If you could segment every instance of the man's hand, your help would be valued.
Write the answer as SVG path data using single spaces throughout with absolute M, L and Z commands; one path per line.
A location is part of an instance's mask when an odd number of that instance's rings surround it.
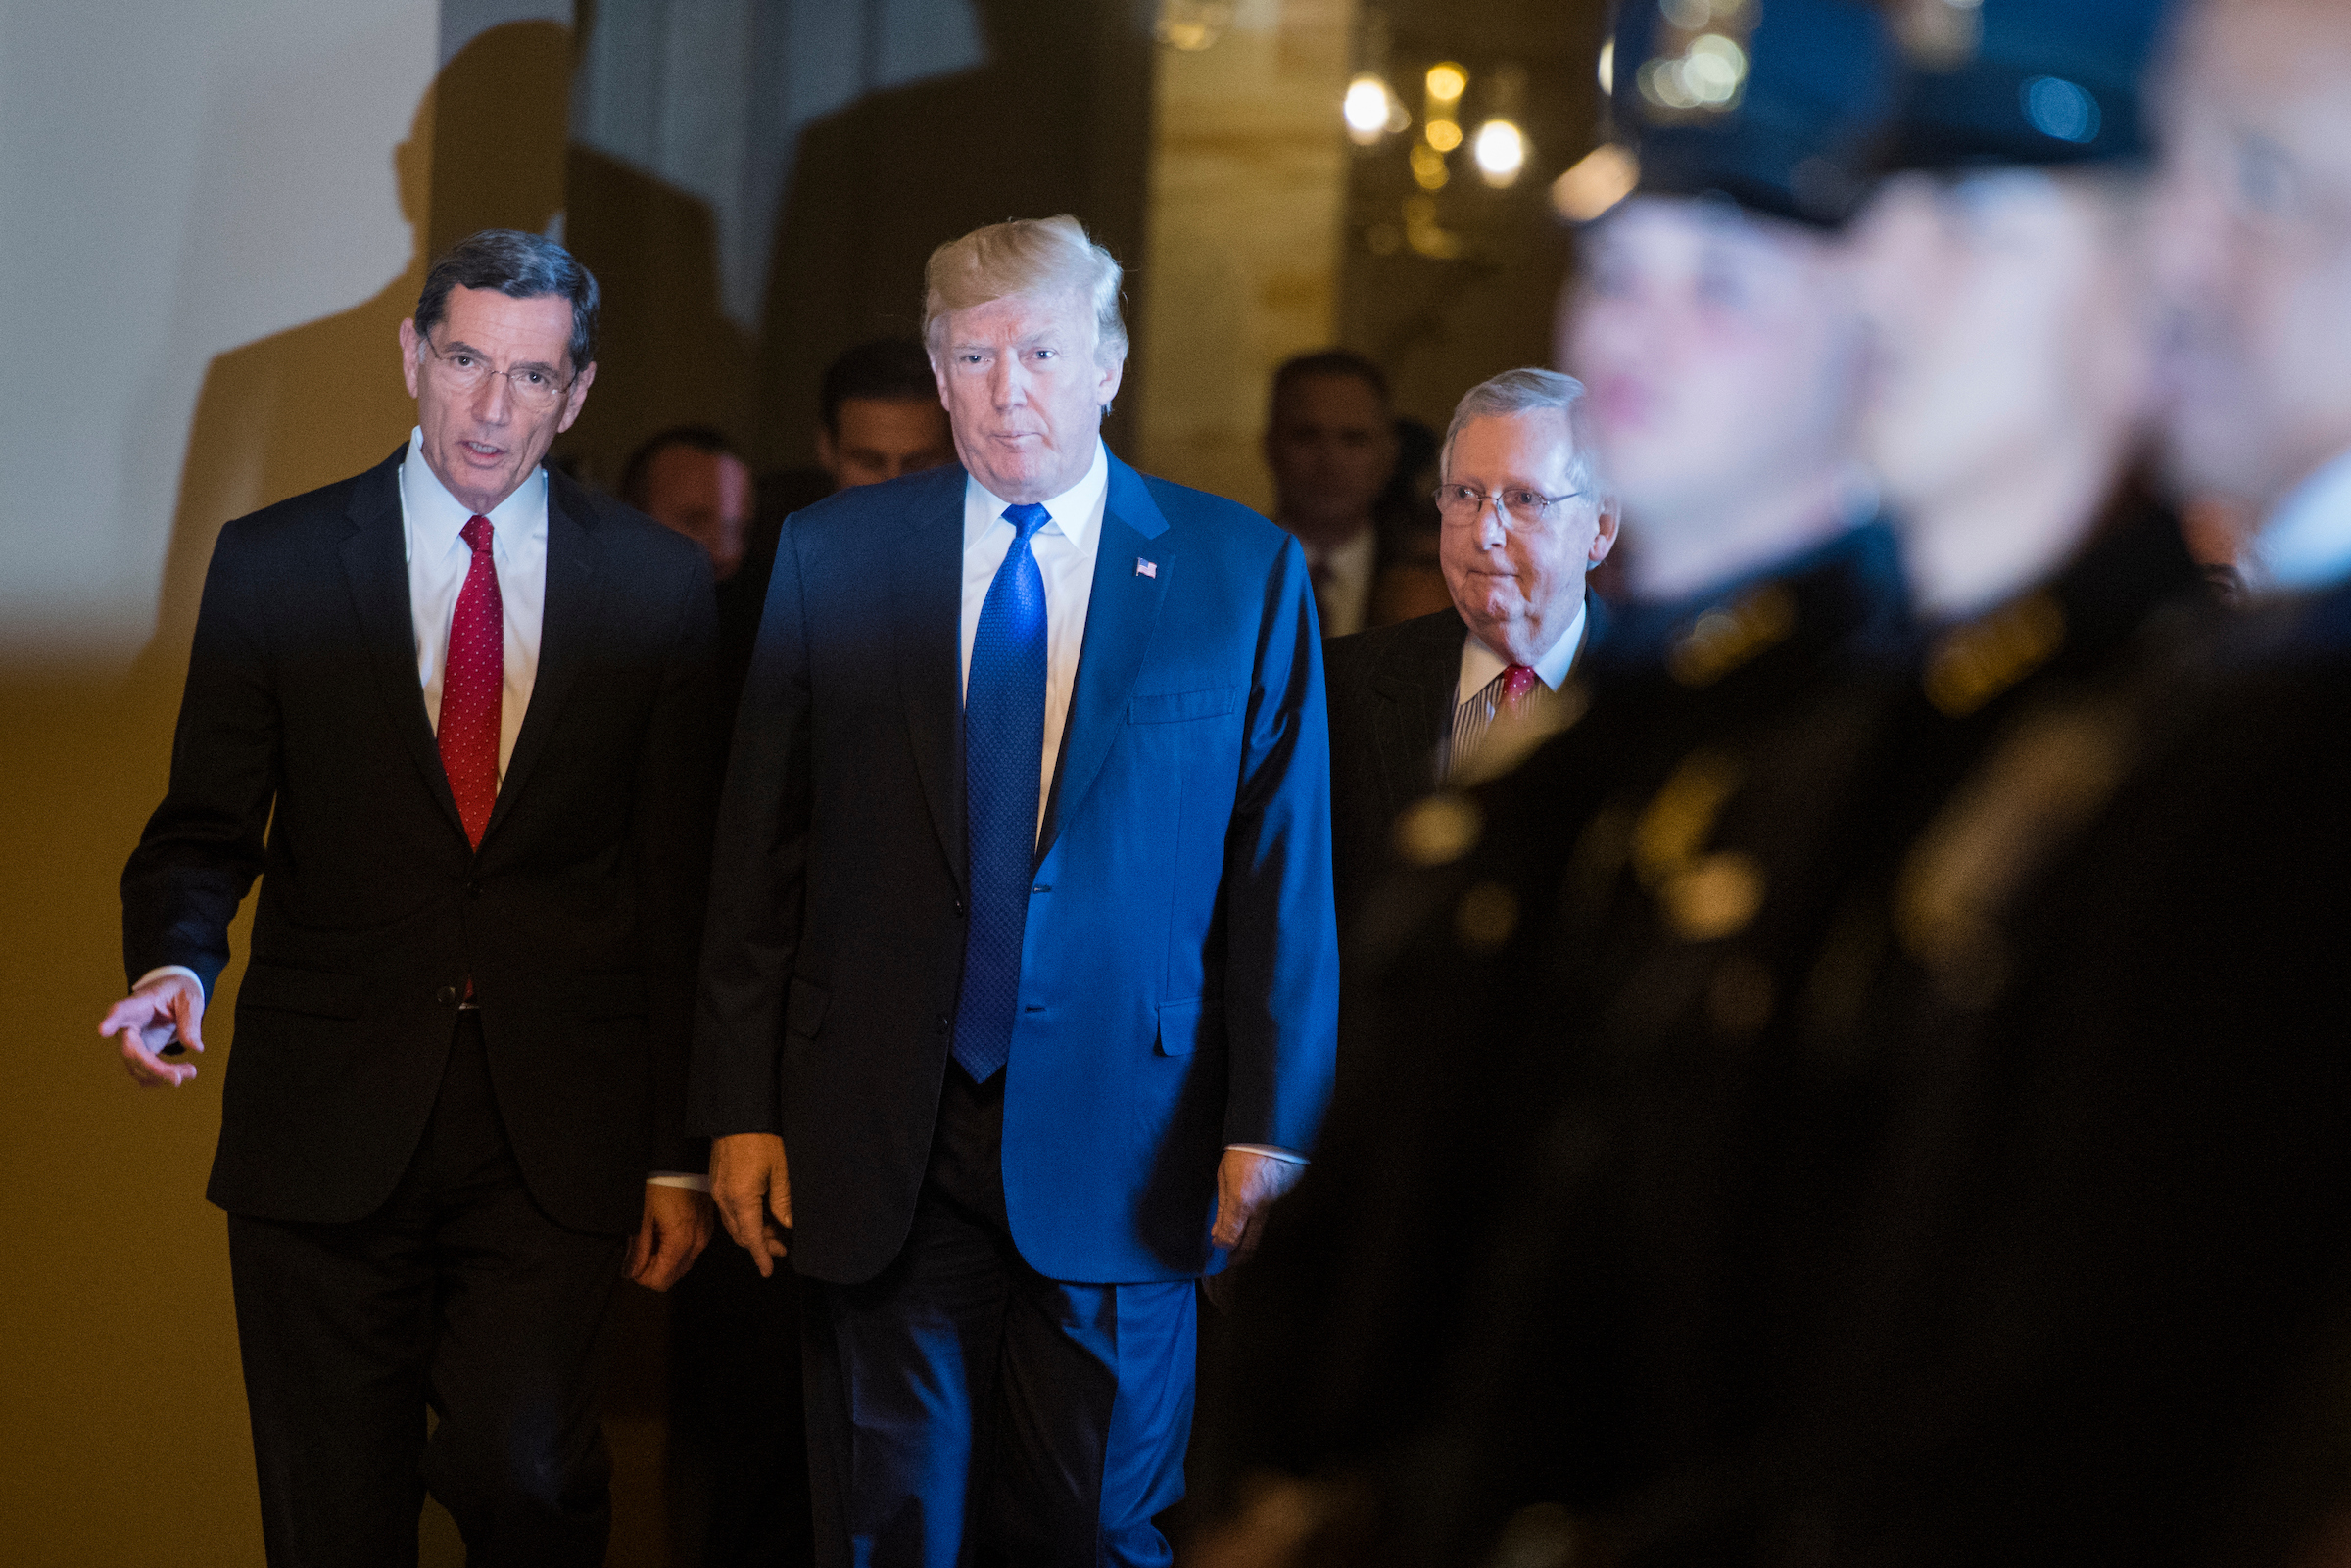
M 631 1244 L 626 1264 L 628 1278 L 653 1291 L 665 1291 L 683 1276 L 705 1247 L 713 1230 L 711 1198 L 690 1188 L 648 1182 L 645 1191 L 645 1209 L 641 1227 Z
M 1235 1251 L 1235 1261 L 1253 1252 L 1262 1229 L 1260 1222 L 1265 1207 L 1290 1189 L 1304 1172 L 1304 1164 L 1246 1150 L 1228 1148 L 1223 1152 L 1218 1173 L 1218 1195 L 1211 1239 L 1216 1246 Z
M 785 1233 L 793 1224 L 785 1146 L 780 1135 L 749 1133 L 721 1136 L 713 1140 L 710 1166 L 711 1187 L 720 1219 L 731 1237 L 747 1250 L 763 1277 L 772 1276 L 775 1260 L 786 1257 Z
M 120 1036 L 120 1051 L 132 1077 L 142 1087 L 178 1087 L 198 1073 L 194 1063 L 165 1061 L 158 1053 L 176 1036 L 189 1051 L 202 1053 L 201 1022 L 206 1004 L 203 988 L 189 975 L 174 974 L 155 977 L 111 1008 L 99 1024 L 102 1037 Z

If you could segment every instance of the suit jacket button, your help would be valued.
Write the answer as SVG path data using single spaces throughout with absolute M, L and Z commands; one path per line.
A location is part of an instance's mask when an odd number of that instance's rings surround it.
M 465 891 L 468 897 L 478 899 L 482 894 L 482 886 L 478 881 L 470 880 L 465 885 Z
M 951 1026 L 951 1021 L 948 1015 L 942 1013 L 937 1016 L 936 1023 L 938 1030 L 945 1033 Z
M 966 913 L 966 905 L 964 899 L 958 898 L 954 901 L 954 910 L 959 916 Z
M 457 989 L 453 986 L 443 986 L 436 993 L 436 1000 L 439 1004 L 447 1006 L 456 1004 L 458 999 Z

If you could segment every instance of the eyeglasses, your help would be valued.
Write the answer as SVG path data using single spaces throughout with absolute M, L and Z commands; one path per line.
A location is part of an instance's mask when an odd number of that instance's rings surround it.
M 1553 506 L 1587 494 L 1581 491 L 1549 497 L 1527 489 L 1511 488 L 1491 494 L 1470 485 L 1445 484 L 1437 487 L 1432 496 L 1445 523 L 1465 527 L 1479 520 L 1489 502 L 1495 503 L 1503 515 L 1504 527 L 1530 528 L 1539 527 Z
M 454 390 L 468 395 L 478 393 L 492 376 L 504 376 L 517 404 L 530 411 L 544 411 L 555 405 L 573 384 L 570 380 L 557 381 L 553 372 L 544 365 L 528 364 L 504 372 L 495 371 L 481 356 L 463 347 L 445 355 L 425 339 L 422 346 L 436 364 L 441 379 Z

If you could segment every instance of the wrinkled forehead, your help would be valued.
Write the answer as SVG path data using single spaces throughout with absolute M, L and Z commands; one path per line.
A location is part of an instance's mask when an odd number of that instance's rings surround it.
M 1545 407 L 1508 413 L 1482 414 L 1463 425 L 1443 451 L 1443 470 L 1447 481 L 1478 480 L 1495 484 L 1525 483 L 1544 490 L 1563 481 L 1578 460 L 1578 434 L 1569 410 Z

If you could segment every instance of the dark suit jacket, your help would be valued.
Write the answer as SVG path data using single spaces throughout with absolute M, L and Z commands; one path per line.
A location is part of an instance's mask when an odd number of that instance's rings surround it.
M 1325 645 L 1332 779 L 1334 886 L 1342 929 L 1391 862 L 1391 829 L 1402 810 L 1442 784 L 1466 627 L 1458 609 L 1451 609 L 1331 640 Z M 1585 632 L 1574 663 L 1578 669 L 1602 633 L 1605 612 L 1597 596 L 1587 594 Z
M 1180 1279 L 1212 1266 L 1208 1227 L 1222 1146 L 1253 1142 L 1305 1151 L 1315 1139 L 1333 1069 L 1337 977 L 1330 885 L 1327 760 L 1319 651 L 1304 556 L 1283 532 L 1235 504 L 1140 475 L 1114 457 L 1081 657 L 1037 859 L 1004 1102 L 1003 1170 L 1010 1226 L 1025 1259 L 1051 1278 L 1092 1282 Z M 782 1133 L 790 1160 L 800 1271 L 836 1283 L 870 1279 L 897 1255 L 910 1226 L 941 1094 L 965 944 L 966 845 L 958 648 L 966 474 L 953 466 L 838 495 L 792 518 L 779 553 L 728 771 L 696 1035 L 692 1107 L 699 1131 Z
M 282 1221 L 348 1222 L 374 1211 L 401 1178 L 434 1105 L 463 985 L 473 981 L 500 1106 L 527 1186 L 551 1217 L 576 1229 L 619 1233 L 638 1224 L 648 1170 L 700 1167 L 682 1123 L 685 1048 L 707 849 L 715 731 L 710 704 L 715 610 L 703 552 L 631 509 L 552 474 L 543 638 L 533 694 L 479 851 L 469 847 L 440 761 L 417 677 L 397 475 L 406 448 L 370 471 L 227 524 L 206 581 L 166 796 L 122 875 L 127 971 L 185 964 L 211 987 L 228 959 L 227 926 L 257 874 L 263 878 L 209 1197 L 233 1212 Z

